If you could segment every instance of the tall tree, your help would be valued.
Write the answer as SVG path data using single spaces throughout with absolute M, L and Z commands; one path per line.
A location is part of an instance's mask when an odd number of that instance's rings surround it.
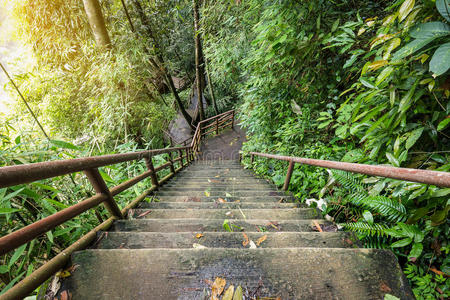
M 152 40 L 154 48 L 155 55 L 158 61 L 151 59 L 152 64 L 160 70 L 168 85 L 175 99 L 180 111 L 188 124 L 194 131 L 195 127 L 192 123 L 192 118 L 187 112 L 180 98 L 173 81 L 172 77 L 169 72 L 165 64 L 163 54 L 162 56 L 160 44 L 154 34 L 151 26 L 150 22 L 144 12 L 143 8 L 138 0 L 133 0 L 133 3 L 138 13 L 139 17 L 147 32 L 148 37 Z
M 195 52 L 196 74 L 196 86 L 200 116 L 200 120 L 203 120 L 205 117 L 203 103 L 203 98 L 204 78 L 202 70 L 202 56 L 200 36 L 199 27 L 199 13 L 198 0 L 193 0 L 194 20 L 194 28 L 195 48 Z
M 100 4 L 98 0 L 83 0 L 84 7 L 87 15 L 88 19 L 90 25 L 96 41 L 99 46 L 109 48 L 111 47 L 111 42 L 106 27 Z

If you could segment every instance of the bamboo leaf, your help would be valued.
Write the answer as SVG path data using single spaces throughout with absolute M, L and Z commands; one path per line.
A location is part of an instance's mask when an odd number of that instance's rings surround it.
M 415 0 L 405 0 L 401 6 L 399 10 L 399 20 L 400 22 L 404 20 L 412 10 L 414 6 L 415 2 Z
M 424 129 L 423 127 L 418 129 L 417 129 L 412 132 L 411 133 L 405 144 L 405 148 L 408 150 L 415 144 L 422 134 Z

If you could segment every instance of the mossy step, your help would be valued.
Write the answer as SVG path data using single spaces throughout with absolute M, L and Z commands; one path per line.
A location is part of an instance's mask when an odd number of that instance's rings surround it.
M 234 189 L 255 190 L 253 189 L 260 190 L 277 190 L 276 187 L 268 184 L 247 184 L 233 183 L 225 184 L 221 183 L 219 184 L 215 183 L 205 184 L 184 184 L 181 182 L 177 184 L 170 184 L 164 185 L 158 190 L 167 189 L 171 189 L 169 190 L 176 189 L 174 190 L 180 189 L 184 190 L 191 189 L 197 189 L 201 190 L 210 189 Z
M 300 204 L 296 203 L 279 203 L 273 202 L 269 203 L 261 202 L 224 202 L 216 201 L 214 202 L 149 202 L 144 202 L 139 205 L 139 208 L 152 209 L 184 209 L 188 208 L 211 209 L 235 209 L 239 208 L 244 209 L 253 209 L 257 208 L 264 209 L 268 209 L 291 208 L 300 207 Z
M 232 178 L 221 178 L 211 177 L 195 178 L 191 177 L 187 178 L 183 178 L 176 176 L 171 180 L 167 183 L 174 184 L 183 184 L 187 185 L 192 184 L 235 184 L 267 184 L 274 185 L 270 181 L 263 179 L 259 179 L 254 177 L 242 178 L 230 177 Z
M 255 197 L 268 196 L 284 196 L 286 193 L 275 190 L 271 190 L 261 191 L 257 190 L 243 191 L 231 191 L 231 190 L 227 192 L 223 191 L 217 191 L 213 190 L 209 191 L 204 190 L 196 191 L 182 191 L 164 190 L 155 192 L 155 195 L 162 197 L 165 196 L 187 196 L 196 197 L 207 196 L 220 197 L 247 197 L 251 196 Z
M 156 232 L 201 232 L 205 231 L 214 232 L 223 232 L 228 231 L 223 227 L 225 219 L 140 219 L 134 219 L 130 220 L 116 220 L 111 230 L 116 231 Z M 323 219 L 299 220 L 274 220 L 260 219 L 244 220 L 229 220 L 230 227 L 235 231 L 255 231 L 280 232 L 312 232 L 316 227 L 316 223 L 322 225 L 334 230 L 335 226 L 330 222 Z
M 403 300 L 414 298 L 395 256 L 389 250 L 320 248 L 238 249 L 206 248 L 208 249 L 144 249 L 84 250 L 73 254 L 72 263 L 77 266 L 65 280 L 64 285 L 72 295 L 72 299 L 88 300 L 93 299 L 205 299 L 212 283 L 218 276 L 226 280 L 225 290 L 229 285 L 240 286 L 251 292 L 257 291 L 260 297 L 288 299 L 359 299 L 374 300 L 384 299 L 385 294 L 389 293 Z
M 98 235 L 99 242 L 97 242 L 95 248 L 102 249 L 134 249 L 157 248 L 193 248 L 199 245 L 209 248 L 234 248 L 247 249 L 251 245 L 249 241 L 253 241 L 258 248 L 276 248 L 299 247 L 330 248 L 353 248 L 358 247 L 359 242 L 355 236 L 347 232 L 305 232 L 301 233 L 297 232 L 197 232 L 172 232 L 168 233 L 164 232 L 108 232 L 108 234 L 100 233 Z
M 293 219 L 314 219 L 321 218 L 321 214 L 318 210 L 311 208 L 294 208 L 284 209 L 278 209 L 156 209 L 152 210 L 146 209 L 136 209 L 130 210 L 130 217 L 133 218 L 160 219 L 169 219 L 192 218 L 215 219 L 267 219 L 271 220 L 282 219 L 286 220 Z
M 244 202 L 269 202 L 273 203 L 280 202 L 295 202 L 295 198 L 291 196 L 250 196 L 228 197 L 222 193 L 220 196 L 211 196 L 207 197 L 203 194 L 202 196 L 172 195 L 171 196 L 157 195 L 150 196 L 150 198 L 156 199 L 157 201 L 164 202 L 217 202 L 219 197 L 229 202 L 233 202 L 237 201 Z

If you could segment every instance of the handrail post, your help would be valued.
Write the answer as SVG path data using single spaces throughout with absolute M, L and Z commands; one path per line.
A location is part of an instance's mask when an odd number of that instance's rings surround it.
M 294 162 L 295 161 L 291 160 L 289 161 L 289 165 L 285 181 L 283 188 L 284 191 L 287 191 L 289 187 L 289 185 L 292 175 L 294 167 Z
M 254 162 L 254 156 L 255 155 L 251 154 L 251 164 L 255 163 Z
M 231 128 L 234 129 L 234 124 L 235 116 L 235 112 L 233 109 L 232 114 L 232 119 Z
M 156 173 L 154 167 L 152 159 L 152 155 L 149 156 L 151 157 L 145 157 L 145 160 L 147 168 L 152 172 L 150 176 L 151 177 L 152 185 L 156 187 L 160 186 L 159 185 Z
M 110 214 L 121 219 L 125 218 L 122 214 L 120 209 L 114 199 L 110 191 L 102 177 L 97 168 L 93 169 L 89 169 L 84 171 L 89 180 L 97 194 L 105 194 L 107 197 L 104 204 Z
M 172 157 L 172 153 L 170 152 L 168 153 L 167 153 L 169 158 L 170 166 L 169 165 L 170 171 L 170 172 L 174 174 L 176 173 L 175 170 L 173 161 Z
M 219 118 L 216 118 L 215 122 L 216 128 L 216 135 L 220 134 L 219 133 Z
M 182 150 L 178 150 L 180 161 L 180 167 L 182 168 L 184 167 L 183 154 Z

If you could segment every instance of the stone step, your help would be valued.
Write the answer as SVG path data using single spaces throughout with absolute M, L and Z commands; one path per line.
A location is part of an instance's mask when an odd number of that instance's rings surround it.
M 152 209 L 185 209 L 189 208 L 191 209 L 195 208 L 202 209 L 235 209 L 239 208 L 244 209 L 268 209 L 289 208 L 293 208 L 300 207 L 300 203 L 278 203 L 274 202 L 270 203 L 258 202 L 228 202 L 224 203 L 219 201 L 213 202 L 155 202 L 147 203 L 149 202 L 144 202 L 139 205 L 139 208 Z
M 263 184 L 268 184 L 272 186 L 276 186 L 270 182 L 264 179 L 258 179 L 253 177 L 245 179 L 241 178 L 217 178 L 213 177 L 211 178 L 207 177 L 201 178 L 183 178 L 181 179 L 176 177 L 170 181 L 166 184 L 178 184 L 186 185 L 197 184 L 240 184 L 238 185 L 252 184 L 256 185 Z
M 186 190 L 191 188 L 196 189 L 215 188 L 220 189 L 232 188 L 251 189 L 266 189 L 277 190 L 275 186 L 268 183 L 264 183 L 252 184 L 235 182 L 225 183 L 217 183 L 213 182 L 209 183 L 192 183 L 188 184 L 181 182 L 176 183 L 169 183 L 162 186 L 159 190 L 166 189 L 182 189 Z
M 283 209 L 278 209 L 157 209 L 153 210 L 145 209 L 136 209 L 130 210 L 129 216 L 132 218 L 161 219 L 199 218 L 208 219 L 268 219 L 272 220 L 281 219 L 285 220 L 294 219 L 317 219 L 322 217 L 321 213 L 317 210 L 312 208 L 295 208 Z
M 384 299 L 384 295 L 388 293 L 402 299 L 415 299 L 392 251 L 373 249 L 305 248 L 253 249 L 234 249 L 208 248 L 206 249 L 144 249 L 86 250 L 74 253 L 72 257 L 72 263 L 77 266 L 69 277 L 63 283 L 74 299 L 168 299 L 206 299 L 211 291 L 211 284 L 218 276 L 226 281 L 225 290 L 229 285 L 242 286 L 244 290 L 257 294 L 258 298 L 305 299 Z
M 203 192 L 207 191 L 224 192 L 246 192 L 250 191 L 271 193 L 270 192 L 278 192 L 278 190 L 274 188 L 268 187 L 261 187 L 257 188 L 253 187 L 248 187 L 244 185 L 234 186 L 224 186 L 220 187 L 214 186 L 205 187 L 191 186 L 187 187 L 180 185 L 173 187 L 166 187 L 164 186 L 158 189 L 158 193 L 163 192 L 183 192 L 187 194 L 191 192 Z
M 97 242 L 95 248 L 102 249 L 134 249 L 157 248 L 193 248 L 198 244 L 210 248 L 237 248 L 244 249 L 250 247 L 250 240 L 257 244 L 259 248 L 276 248 L 299 247 L 330 248 L 353 248 L 359 245 L 356 237 L 348 232 L 304 232 L 302 233 L 296 232 L 195 232 L 169 233 L 165 232 L 108 232 L 108 234 L 103 233 L 99 233 Z
M 117 220 L 114 224 L 112 230 L 117 231 L 155 232 L 201 232 L 205 231 L 214 232 L 224 232 L 228 231 L 223 227 L 225 219 L 172 219 L 168 220 L 164 219 L 134 219 L 130 220 Z M 233 231 L 239 231 L 243 230 L 247 231 L 282 232 L 311 232 L 316 226 L 316 222 L 320 226 L 325 226 L 324 230 L 336 230 L 336 226 L 330 222 L 323 219 L 299 220 L 276 220 L 258 219 L 244 220 L 229 220 L 229 225 Z
M 219 197 L 229 202 L 234 202 L 238 201 L 243 202 L 268 202 L 272 203 L 283 202 L 294 202 L 297 200 L 291 196 L 256 196 L 252 197 L 250 196 L 228 197 L 226 195 L 216 196 L 211 196 L 207 197 L 203 194 L 202 196 L 188 196 L 184 195 L 180 196 L 163 196 L 159 195 L 149 196 L 161 202 L 216 202 Z
M 260 191 L 256 190 L 246 191 L 227 191 L 229 192 L 221 191 L 216 191 L 212 190 L 207 193 L 206 194 L 207 190 L 199 191 L 179 191 L 164 190 L 155 192 L 158 197 L 169 196 L 183 196 L 200 197 L 205 196 L 210 197 L 208 196 L 217 197 L 248 197 L 253 196 L 251 197 L 272 196 L 285 196 L 284 192 L 274 190 Z

